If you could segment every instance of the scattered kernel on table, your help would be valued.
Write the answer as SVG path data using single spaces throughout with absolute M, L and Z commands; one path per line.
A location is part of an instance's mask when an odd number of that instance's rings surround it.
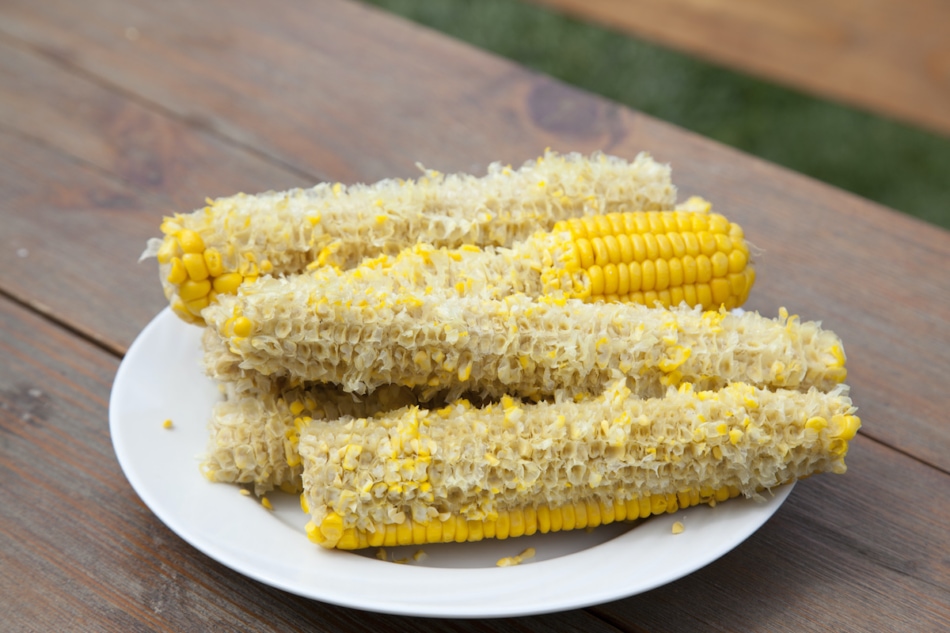
M 239 491 L 240 494 L 244 496 L 250 496 L 250 494 L 251 494 L 249 490 L 244 488 L 241 488 Z
M 173 427 L 173 423 L 171 419 L 166 419 L 163 423 L 163 428 L 168 429 L 174 428 Z
M 261 497 L 261 503 L 265 508 L 269 510 L 273 510 L 273 507 L 270 501 L 267 497 Z
M 414 561 L 418 562 L 426 559 L 428 556 L 424 550 L 420 549 L 414 553 L 412 557 Z
M 672 526 L 672 534 L 679 534 L 683 532 L 685 528 L 683 523 L 680 521 L 675 521 Z

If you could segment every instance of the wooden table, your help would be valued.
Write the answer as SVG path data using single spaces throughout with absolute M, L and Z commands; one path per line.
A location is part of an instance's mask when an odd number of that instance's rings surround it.
M 943 630 L 950 622 L 950 402 L 950 234 L 585 93 L 357 3 L 338 0 L 267 3 L 118 0 L 6 0 L 0 7 L 0 456 L 0 625 L 3 630 L 542 630 L 627 631 L 757 630 L 824 631 Z M 562 151 L 600 149 L 630 158 L 643 149 L 671 165 L 682 196 L 700 192 L 742 225 L 760 251 L 758 283 L 748 307 L 775 315 L 780 306 L 822 322 L 845 338 L 851 385 L 865 425 L 848 454 L 849 473 L 801 481 L 783 507 L 761 530 L 729 554 L 686 578 L 641 595 L 568 613 L 487 622 L 416 619 L 366 613 L 295 597 L 237 574 L 188 545 L 147 510 L 125 479 L 112 450 L 107 422 L 109 392 L 118 365 L 135 335 L 165 306 L 153 262 L 135 263 L 148 237 L 156 235 L 162 214 L 199 207 L 206 196 L 284 188 L 328 179 L 349 182 L 415 174 L 415 161 L 446 171 L 483 169 L 492 159 L 518 164 L 549 147 Z

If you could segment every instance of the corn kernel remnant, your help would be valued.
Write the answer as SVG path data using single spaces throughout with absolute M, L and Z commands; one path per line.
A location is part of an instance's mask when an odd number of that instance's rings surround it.
M 536 550 L 533 548 L 527 548 L 518 555 L 511 557 L 506 557 L 499 560 L 496 564 L 499 567 L 503 567 L 514 566 L 532 558 L 536 555 Z
M 680 521 L 675 521 L 672 526 L 672 534 L 676 535 L 682 533 L 685 529 L 684 524 Z

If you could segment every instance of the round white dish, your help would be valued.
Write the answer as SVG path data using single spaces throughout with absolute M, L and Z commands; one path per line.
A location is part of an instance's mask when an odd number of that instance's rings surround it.
M 220 391 L 201 369 L 200 328 L 183 323 L 166 308 L 139 334 L 117 371 L 110 402 L 110 428 L 114 448 L 124 473 L 141 499 L 175 533 L 211 558 L 251 578 L 301 596 L 349 607 L 393 614 L 447 617 L 502 617 L 553 612 L 594 605 L 644 592 L 682 577 L 714 561 L 744 541 L 778 510 L 793 486 L 782 486 L 764 504 L 741 499 L 711 507 L 702 506 L 652 518 L 636 525 L 621 523 L 590 530 L 470 543 L 387 549 L 387 561 L 375 559 L 376 550 L 359 553 L 324 550 L 308 541 L 303 528 L 308 518 L 300 509 L 297 497 L 276 492 L 269 495 L 275 510 L 267 511 L 255 497 L 240 494 L 238 486 L 210 483 L 199 471 L 200 456 L 207 442 L 207 420 Z M 496 567 L 499 558 L 517 555 L 532 546 L 537 556 L 515 567 Z M 674 521 L 681 521 L 686 528 L 680 535 L 671 534 Z M 421 549 L 425 556 L 416 561 L 412 556 Z M 173 420 L 173 428 L 163 428 L 165 419 Z

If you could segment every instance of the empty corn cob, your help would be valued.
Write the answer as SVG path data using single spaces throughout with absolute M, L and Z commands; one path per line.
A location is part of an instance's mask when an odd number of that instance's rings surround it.
M 226 398 L 214 406 L 209 424 L 210 437 L 208 447 L 200 468 L 208 479 L 215 482 L 253 484 L 255 493 L 259 495 L 276 488 L 289 492 L 299 492 L 301 465 L 295 442 L 300 429 L 314 420 L 334 419 L 344 415 L 366 417 L 376 413 L 401 408 L 416 401 L 410 389 L 393 386 L 382 387 L 369 398 L 358 398 L 333 386 L 316 384 L 291 388 L 285 380 L 273 379 L 251 373 L 247 378 L 221 384 Z
M 325 547 L 348 549 L 511 537 L 594 526 L 658 514 L 701 503 L 712 503 L 736 496 L 758 497 L 761 491 L 820 472 L 845 472 L 844 455 L 860 424 L 844 385 L 825 393 L 815 389 L 804 392 L 760 389 L 737 382 L 717 391 L 696 392 L 688 384 L 657 399 L 636 399 L 620 380 L 597 397 L 578 402 L 524 404 L 507 397 L 499 404 L 475 410 L 462 401 L 437 411 L 411 407 L 373 419 L 340 419 L 309 428 L 300 438 L 300 452 L 304 460 L 302 504 L 312 518 L 306 529 L 311 539 Z
M 669 209 L 675 203 L 675 191 L 670 181 L 669 168 L 642 154 L 632 162 L 598 153 L 588 157 L 550 153 L 515 170 L 493 163 L 486 176 L 444 175 L 432 170 L 416 181 L 384 180 L 372 185 L 321 184 L 311 189 L 207 200 L 207 206 L 190 214 L 176 214 L 162 222 L 163 239 L 152 238 L 143 257 L 156 255 L 165 294 L 176 313 L 187 321 L 201 322 L 201 310 L 219 295 L 233 292 L 240 284 L 266 274 L 282 275 L 302 272 L 310 265 L 332 264 L 348 268 L 368 256 L 396 252 L 419 241 L 452 248 L 463 244 L 508 245 L 541 229 L 549 229 L 556 221 L 588 213 Z
M 245 287 L 238 295 L 226 297 L 205 312 L 213 331 L 227 340 L 229 353 L 240 359 L 238 367 L 269 375 L 340 384 L 344 390 L 362 394 L 389 383 L 421 388 L 423 400 L 447 389 L 450 397 L 469 391 L 497 398 L 506 394 L 539 399 L 565 388 L 577 393 L 598 393 L 615 370 L 629 377 L 640 395 L 657 395 L 668 386 L 690 381 L 700 388 L 715 388 L 735 380 L 764 386 L 806 389 L 813 385 L 826 389 L 845 379 L 845 358 L 840 338 L 813 322 L 801 322 L 796 318 L 767 319 L 754 313 L 703 312 L 697 308 L 651 309 L 634 304 L 588 303 L 578 300 L 533 300 L 519 293 L 498 301 L 461 295 L 440 286 L 418 297 L 410 294 L 354 295 L 344 286 L 324 285 L 308 277 L 295 280 L 266 279 Z

